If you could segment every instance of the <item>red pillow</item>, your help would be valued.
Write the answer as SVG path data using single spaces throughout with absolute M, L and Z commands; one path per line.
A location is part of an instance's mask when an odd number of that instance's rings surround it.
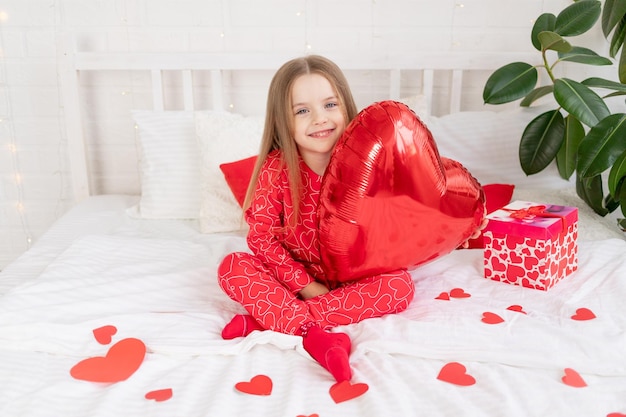
M 514 190 L 514 185 L 510 184 L 488 184 L 483 186 L 483 189 L 485 193 L 487 214 L 499 209 L 510 203 Z M 484 248 L 482 232 L 478 238 L 470 240 L 468 248 Z
M 244 159 L 228 163 L 224 163 L 219 166 L 231 191 L 239 204 L 242 208 L 244 201 L 248 186 L 250 182 L 257 158 L 257 155 Z

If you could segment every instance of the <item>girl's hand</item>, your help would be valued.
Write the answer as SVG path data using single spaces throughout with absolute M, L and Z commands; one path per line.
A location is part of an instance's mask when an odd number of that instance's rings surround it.
M 469 244 L 470 240 L 478 238 L 481 234 L 483 229 L 487 226 L 488 222 L 488 218 L 483 218 L 483 220 L 479 228 L 475 230 L 473 234 L 464 242 L 462 243 L 461 247 L 465 249 L 469 248 Z
M 324 285 L 316 281 L 311 283 L 302 289 L 299 293 L 301 297 L 305 300 L 309 299 L 328 293 L 329 289 Z

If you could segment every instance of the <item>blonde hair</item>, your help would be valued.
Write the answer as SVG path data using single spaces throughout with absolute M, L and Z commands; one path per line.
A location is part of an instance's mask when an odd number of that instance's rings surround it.
M 289 186 L 293 203 L 294 216 L 292 218 L 297 222 L 299 218 L 299 208 L 302 191 L 301 176 L 298 151 L 293 135 L 293 115 L 291 99 L 291 93 L 294 82 L 299 76 L 307 74 L 318 74 L 327 79 L 335 91 L 347 122 L 353 119 L 358 112 L 350 89 L 344 74 L 336 64 L 327 58 L 317 55 L 309 55 L 291 60 L 282 65 L 275 74 L 270 84 L 268 95 L 264 128 L 258 157 L 244 201 L 244 210 L 250 206 L 257 183 L 260 170 L 269 153 L 277 149 L 281 150 L 282 165 L 287 167 Z

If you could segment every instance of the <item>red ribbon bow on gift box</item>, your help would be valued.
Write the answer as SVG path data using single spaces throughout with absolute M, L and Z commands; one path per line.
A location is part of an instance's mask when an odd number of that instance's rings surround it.
M 520 220 L 531 220 L 536 217 L 551 218 L 561 218 L 563 225 L 564 230 L 567 226 L 566 219 L 564 215 L 560 215 L 556 213 L 548 212 L 545 211 L 547 207 L 544 205 L 537 205 L 535 206 L 531 206 L 527 208 L 517 209 L 503 209 L 509 212 L 510 217 Z

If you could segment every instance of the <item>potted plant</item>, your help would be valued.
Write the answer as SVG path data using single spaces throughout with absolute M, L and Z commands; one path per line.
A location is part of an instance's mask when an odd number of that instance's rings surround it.
M 528 175 L 540 172 L 555 160 L 561 177 L 568 179 L 574 174 L 576 179 L 576 193 L 597 213 L 603 216 L 621 207 L 622 212 L 626 217 L 626 114 L 621 113 L 611 114 L 606 102 L 607 98 L 626 94 L 626 56 L 622 47 L 626 33 L 626 0 L 606 0 L 603 10 L 598 0 L 580 0 L 563 9 L 558 15 L 544 13 L 537 18 L 531 32 L 531 44 L 540 52 L 542 63 L 537 65 L 520 62 L 511 63 L 494 71 L 488 79 L 483 90 L 483 101 L 488 104 L 501 104 L 521 100 L 520 106 L 529 106 L 541 97 L 552 95 L 557 107 L 539 115 L 528 124 L 521 137 L 519 147 L 519 158 L 522 169 Z M 587 48 L 572 45 L 567 39 L 588 32 L 601 17 L 604 36 L 608 39 L 612 32 L 610 52 L 613 57 L 622 49 L 618 73 L 621 83 L 593 76 L 580 82 L 567 78 L 558 78 L 554 68 L 565 61 L 588 65 L 612 65 L 613 61 Z M 546 71 L 549 81 L 547 85 L 538 86 L 538 70 Z M 626 229 L 626 219 L 618 219 L 621 230 Z M 604 91 L 605 96 L 600 96 L 596 91 Z M 609 188 L 605 195 L 604 184 Z

